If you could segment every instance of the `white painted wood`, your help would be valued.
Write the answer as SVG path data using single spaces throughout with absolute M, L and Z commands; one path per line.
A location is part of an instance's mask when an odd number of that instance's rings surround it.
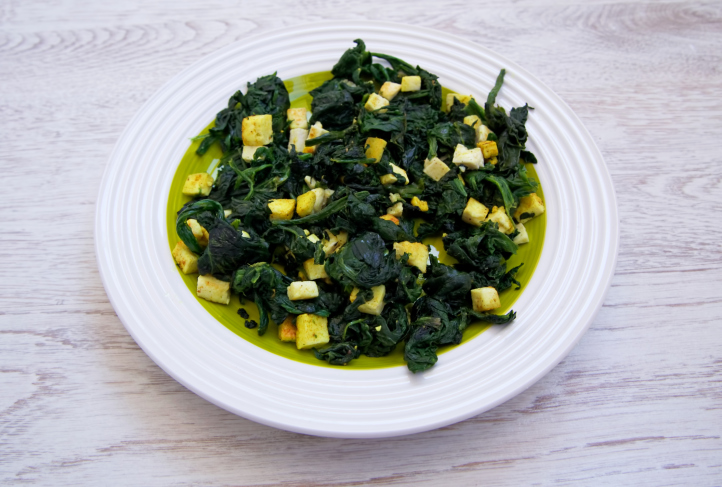
M 463 485 L 722 485 L 722 233 L 715 217 L 722 213 L 722 2 L 575 2 L 571 1 L 467 2 L 278 2 L 259 5 L 250 2 L 120 1 L 0 1 L 0 169 L 5 188 L 0 198 L 0 484 L 9 485 Z M 617 190 L 622 231 L 618 269 L 604 306 L 583 340 L 557 368 L 528 390 L 495 409 L 470 420 L 432 432 L 386 440 L 342 440 L 307 437 L 265 427 L 227 413 L 186 390 L 157 367 L 135 344 L 115 315 L 98 277 L 92 239 L 95 198 L 104 166 L 121 131 L 143 102 L 180 69 L 234 40 L 298 22 L 338 18 L 385 19 L 436 28 L 485 45 L 518 62 L 558 92 L 582 119 L 604 154 Z

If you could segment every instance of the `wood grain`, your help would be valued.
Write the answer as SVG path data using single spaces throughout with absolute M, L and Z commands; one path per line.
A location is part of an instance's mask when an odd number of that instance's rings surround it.
M 722 231 L 715 218 L 722 213 L 722 2 L 590 1 L 443 2 L 426 0 L 412 3 L 288 1 L 260 5 L 250 2 L 131 1 L 122 2 L 1 0 L 0 5 L 0 162 L 5 190 L 1 193 L 0 278 L 0 485 L 400 485 L 722 485 Z M 530 389 L 490 412 L 436 431 L 386 440 L 338 440 L 298 435 L 255 424 L 209 404 L 170 378 L 141 351 L 116 317 L 97 273 L 93 242 L 95 200 L 105 164 L 121 131 L 144 102 L 179 70 L 235 40 L 301 22 L 341 18 L 396 21 L 439 29 L 484 45 L 516 61 L 552 87 L 577 113 L 603 152 L 616 188 L 622 232 L 617 271 L 604 305 L 587 334 L 564 361 Z

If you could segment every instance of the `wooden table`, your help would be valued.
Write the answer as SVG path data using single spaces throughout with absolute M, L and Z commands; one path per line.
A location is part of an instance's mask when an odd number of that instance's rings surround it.
M 5 485 L 464 485 L 722 485 L 722 121 L 722 2 L 581 1 L 541 0 L 458 2 L 421 0 L 404 4 L 369 0 L 362 2 L 281 2 L 175 1 L 67 2 L 1 0 L 0 5 L 0 168 L 4 189 L 0 198 L 0 484 Z M 170 378 L 137 346 L 114 313 L 98 276 L 93 239 L 95 202 L 102 173 L 119 134 L 142 104 L 173 75 L 197 60 L 235 40 L 307 21 L 344 18 L 392 20 L 435 28 L 482 44 L 521 64 L 555 90 L 583 120 L 604 155 L 617 191 L 621 224 L 621 246 L 616 274 L 604 305 L 587 334 L 566 359 L 534 386 L 497 408 L 456 425 L 412 436 L 380 440 L 323 439 L 280 431 L 240 418 L 203 400 Z

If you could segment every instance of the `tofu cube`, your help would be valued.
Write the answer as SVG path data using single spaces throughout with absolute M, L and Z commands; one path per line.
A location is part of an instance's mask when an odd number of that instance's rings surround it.
M 487 311 L 499 308 L 501 305 L 498 294 L 495 288 L 491 287 L 484 287 L 471 290 L 471 294 L 473 306 L 473 310 L 479 312 Z
M 242 120 L 242 135 L 243 145 L 256 146 L 264 146 L 270 144 L 273 139 L 272 117 L 269 113 L 264 115 L 256 115 L 247 117 Z
M 328 321 L 326 317 L 322 317 L 314 314 L 300 314 L 296 320 L 296 345 L 298 349 L 308 349 L 328 344 L 329 340 L 328 325 Z
M 287 110 L 287 120 L 291 122 L 290 129 L 308 129 L 307 108 L 291 108 Z
M 258 149 L 262 146 L 243 146 L 242 153 L 242 159 L 246 162 L 252 162 L 255 153 L 257 149 Z
M 407 242 L 397 242 L 393 244 L 393 247 L 396 252 L 397 259 L 399 259 L 405 254 L 409 254 L 408 264 L 417 267 L 422 273 L 426 272 L 429 255 L 429 250 L 427 246 L 421 243 L 414 243 L 406 241 Z
M 492 221 L 497 223 L 499 231 L 507 235 L 513 232 L 515 228 L 514 224 L 511 218 L 507 215 L 504 207 L 500 207 L 494 206 L 491 212 L 486 219 L 486 221 Z
M 389 105 L 389 101 L 385 98 L 375 93 L 371 93 L 368 98 L 366 103 L 364 107 L 368 112 L 372 112 L 383 108 L 384 107 Z
M 405 170 L 399 167 L 392 163 L 390 165 L 392 169 L 393 173 L 391 174 L 386 174 L 381 176 L 380 180 L 383 185 L 388 185 L 396 183 L 399 179 L 393 174 L 395 174 L 403 176 L 405 180 L 405 184 L 408 185 L 409 181 L 408 176 Z
M 198 272 L 198 257 L 180 240 L 173 249 L 172 254 L 174 259 L 184 274 L 192 274 Z
M 460 102 L 465 105 L 469 103 L 469 101 L 474 97 L 471 95 L 460 95 L 456 93 L 449 93 L 446 97 L 446 105 L 447 111 L 450 109 L 454 102 L 454 99 L 456 99 Z
M 314 204 L 313 213 L 317 213 L 326 206 L 328 200 L 334 192 L 333 190 L 320 188 L 316 188 L 311 191 L 316 195 L 316 199 Z
M 304 217 L 310 215 L 314 213 L 314 207 L 317 198 L 316 193 L 312 190 L 301 195 L 297 197 L 296 204 L 296 212 L 300 217 Z
M 368 137 L 365 143 L 366 150 L 365 151 L 366 158 L 371 159 L 375 159 L 375 162 L 379 162 L 383 154 L 383 152 L 388 142 L 382 139 L 373 137 Z
M 526 229 L 522 223 L 519 223 L 514 226 L 519 232 L 517 236 L 513 240 L 514 244 L 520 245 L 529 242 L 529 238 Z
M 488 137 L 492 132 L 488 127 L 482 124 L 475 125 L 476 140 L 476 144 L 487 141 Z
M 324 232 L 326 232 L 328 239 L 324 242 L 323 249 L 326 255 L 329 255 L 334 252 L 341 248 L 347 242 L 348 238 L 348 234 L 346 231 L 342 231 L 337 235 L 332 234 L 328 229 Z
M 465 124 L 475 128 L 480 125 L 481 125 L 481 119 L 476 115 L 470 115 L 465 117 L 464 116 L 463 123 Z
M 270 199 L 268 205 L 271 211 L 270 220 L 291 220 L 295 209 L 296 201 L 295 199 Z
M 324 134 L 328 133 L 328 131 L 322 128 L 322 124 L 320 122 L 316 122 L 309 130 L 308 136 L 307 140 L 313 139 L 319 137 Z M 306 146 L 303 151 L 305 153 L 315 153 L 316 146 Z
M 498 149 L 497 145 L 495 141 L 491 141 L 485 140 L 477 143 L 477 147 L 481 149 L 484 159 L 489 159 L 498 155 Z
M 209 234 L 207 230 L 203 227 L 194 219 L 188 219 L 186 223 L 191 230 L 198 243 L 202 247 L 206 247 L 208 244 Z
M 398 218 L 402 217 L 403 213 L 403 205 L 400 201 L 392 206 L 387 208 L 387 214 L 388 214 L 397 218 Z
M 182 193 L 185 195 L 194 196 L 208 196 L 212 188 L 214 181 L 213 177 L 207 173 L 196 173 L 188 176 L 182 189 Z
M 393 222 L 394 224 L 399 225 L 400 222 L 399 222 L 398 218 L 392 215 L 388 214 L 378 217 L 381 219 Z
M 454 154 L 452 162 L 457 165 L 462 165 L 469 169 L 478 169 L 483 166 L 483 158 L 481 149 L 477 148 L 471 149 L 466 148 L 463 144 L 457 144 Z
M 388 81 L 386 81 L 381 87 L 379 91 L 380 95 L 390 101 L 392 101 L 394 97 L 398 94 L 401 89 L 401 84 L 395 83 Z
M 419 91 L 421 88 L 421 76 L 404 76 L 401 80 L 401 92 L 410 92 Z
M 317 284 L 313 281 L 293 281 L 287 289 L 288 298 L 293 301 L 300 300 L 310 299 L 318 297 L 319 295 Z
M 221 304 L 229 304 L 230 300 L 230 282 L 227 282 L 217 279 L 211 275 L 207 275 L 203 276 L 199 276 L 197 283 L 197 296 L 209 301 Z
M 445 174 L 449 172 L 450 168 L 442 161 L 438 157 L 434 157 L 433 159 L 425 161 L 425 167 L 423 172 L 432 179 L 438 182 Z
M 359 306 L 359 312 L 379 316 L 382 311 L 385 304 L 383 300 L 385 296 L 385 285 L 380 285 L 371 288 L 373 295 L 372 299 Z M 354 302 L 361 289 L 355 287 L 350 296 L 350 302 Z
M 305 143 L 308 136 L 309 131 L 305 129 L 301 128 L 291 128 L 289 135 L 289 143 L 288 147 L 289 153 L 294 146 L 297 153 L 302 153 L 305 148 Z
M 470 198 L 462 214 L 462 220 L 467 223 L 476 227 L 480 227 L 485 220 L 489 212 L 488 208 L 474 198 Z
M 535 193 L 531 193 L 530 195 L 520 198 L 519 206 L 517 208 L 514 214 L 514 218 L 518 220 L 519 222 L 524 223 L 545 212 L 545 205 L 539 196 Z
M 422 212 L 427 212 L 429 209 L 428 202 L 421 200 L 416 196 L 414 196 L 411 201 L 411 205 L 414 206 L 418 207 Z
M 282 323 L 278 325 L 278 337 L 280 341 L 285 342 L 296 342 L 297 330 L 296 326 L 293 322 L 293 317 L 289 314 L 286 319 Z
M 304 261 L 303 265 L 304 271 L 308 279 L 312 281 L 318 279 L 324 279 L 329 277 L 327 273 L 323 264 L 318 265 L 314 263 L 314 259 L 312 258 Z

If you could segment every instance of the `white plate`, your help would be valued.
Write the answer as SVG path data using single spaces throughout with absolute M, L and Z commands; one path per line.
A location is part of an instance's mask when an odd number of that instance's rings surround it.
M 288 28 L 239 41 L 201 60 L 172 79 L 147 102 L 124 131 L 110 159 L 100 188 L 96 218 L 96 251 L 103 282 L 115 310 L 133 338 L 158 365 L 192 391 L 223 408 L 254 421 L 295 432 L 334 437 L 385 437 L 429 430 L 469 418 L 508 400 L 538 380 L 565 357 L 589 326 L 601 304 L 614 272 L 618 243 L 618 220 L 613 186 L 599 150 L 579 120 L 558 96 L 522 68 L 488 49 L 448 34 L 397 23 L 324 23 Z M 276 71 L 282 79 L 329 69 L 356 38 L 363 38 L 369 50 L 394 55 L 437 74 L 442 84 L 460 93 L 488 93 L 501 67 L 508 70 L 498 103 L 507 108 L 528 103 L 535 108 L 529 118 L 530 148 L 541 161 L 536 168 L 544 190 L 548 215 L 544 251 L 531 281 L 514 306 L 519 318 L 509 327 L 495 327 L 441 356 L 439 362 L 427 372 L 413 375 L 404 367 L 370 370 L 318 367 L 287 360 L 248 343 L 220 324 L 192 297 L 178 273 L 169 251 L 165 217 L 170 184 L 177 166 L 189 144 L 188 138 L 200 132 L 225 105 L 230 94 L 256 78 Z

